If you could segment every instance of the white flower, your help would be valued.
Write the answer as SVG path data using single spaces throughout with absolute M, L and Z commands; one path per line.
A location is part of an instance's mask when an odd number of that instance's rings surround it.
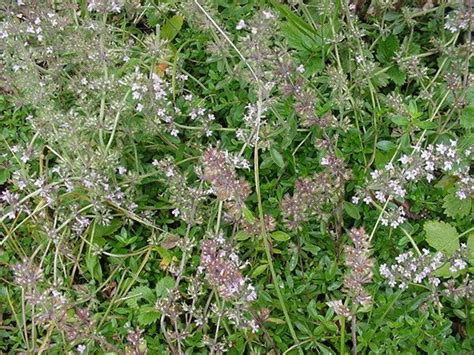
M 366 196 L 366 198 L 365 196 L 363 200 L 366 204 L 370 204 L 372 202 L 372 198 L 369 196 Z
M 86 350 L 86 346 L 82 344 L 81 344 L 77 346 L 77 350 L 79 354 L 83 354 Z
M 410 158 L 409 156 L 405 155 L 403 155 L 399 160 L 401 163 L 405 165 L 409 163 L 411 159 Z
M 247 26 L 244 20 L 241 19 L 236 26 L 236 30 L 241 30 L 246 28 Z
M 376 179 L 380 176 L 380 172 L 377 170 L 375 170 L 370 173 L 370 174 L 372 178 L 373 179 L 375 180 Z
M 304 74 L 305 69 L 303 65 L 301 65 L 303 64 L 299 65 L 296 69 L 297 72 L 302 74 L 303 72 Z
M 180 214 L 179 208 L 178 210 L 177 208 L 173 210 L 172 213 L 175 217 L 178 217 Z
M 275 18 L 274 14 L 272 12 L 268 11 L 262 11 L 262 13 L 265 19 L 271 19 Z
M 375 194 L 377 200 L 383 203 L 384 202 L 386 201 L 386 198 L 384 193 L 380 191 L 376 191 Z
M 116 169 L 118 170 L 118 174 L 120 175 L 124 175 L 127 171 L 127 169 L 125 167 L 121 166 L 120 166 Z

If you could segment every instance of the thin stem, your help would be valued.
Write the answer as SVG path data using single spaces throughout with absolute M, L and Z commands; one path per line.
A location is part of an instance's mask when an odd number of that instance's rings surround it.
M 254 70 L 240 51 L 235 45 L 229 38 L 226 34 L 203 7 L 200 5 L 198 1 L 194 0 L 194 2 L 205 15 L 208 19 L 218 31 L 230 45 L 237 53 L 247 67 L 258 84 L 259 80 L 259 79 Z
M 259 178 L 259 161 L 258 142 L 255 143 L 254 150 L 254 174 L 255 184 L 258 206 L 260 230 L 264 243 L 266 255 L 272 277 L 273 284 L 276 292 L 290 332 L 295 344 L 299 344 L 299 341 L 294 330 L 291 319 L 287 310 L 285 302 L 281 293 L 280 287 L 278 284 L 277 276 L 273 264 L 269 241 L 264 222 L 264 217 Z M 262 101 L 261 92 L 259 91 L 257 106 L 257 137 L 258 135 L 258 129 L 262 112 Z M 298 346 L 300 354 L 303 354 L 302 349 Z
M 357 326 L 355 313 L 352 317 L 351 322 L 351 330 L 352 344 L 353 342 L 352 349 L 352 353 L 353 355 L 357 355 L 357 338 L 356 328 Z

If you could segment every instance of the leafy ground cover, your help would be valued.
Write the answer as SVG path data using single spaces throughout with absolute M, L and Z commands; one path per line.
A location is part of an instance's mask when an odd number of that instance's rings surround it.
M 26 1 L 2 1 L 0 19 L 1 64 L 0 247 L 0 349 L 1 353 L 158 354 L 298 354 L 393 353 L 466 354 L 474 351 L 474 285 L 470 277 L 474 267 L 473 184 L 472 174 L 474 111 L 471 28 L 473 17 L 470 1 L 247 1 L 166 1 L 150 0 Z

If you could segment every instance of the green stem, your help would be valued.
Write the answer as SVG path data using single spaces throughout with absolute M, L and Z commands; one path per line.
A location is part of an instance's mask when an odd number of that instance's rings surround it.
M 261 194 L 259 178 L 259 161 L 258 142 L 255 143 L 254 150 L 254 175 L 258 207 L 260 228 L 264 244 L 267 260 L 270 270 L 274 287 L 276 292 L 289 329 L 292 337 L 294 341 L 298 346 L 300 354 L 304 354 L 299 346 L 299 341 L 294 330 L 290 316 L 286 307 L 285 301 L 281 293 L 280 286 L 278 285 L 277 276 L 273 264 L 269 241 L 264 222 L 264 217 Z M 259 90 L 259 94 L 257 106 L 257 119 L 259 122 L 262 112 L 262 98 Z

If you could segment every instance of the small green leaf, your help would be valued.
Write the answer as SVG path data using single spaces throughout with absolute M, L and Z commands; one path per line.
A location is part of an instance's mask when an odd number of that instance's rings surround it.
M 245 204 L 242 208 L 242 212 L 244 217 L 248 222 L 252 224 L 255 223 L 256 218 L 254 217 L 252 212 L 248 209 L 246 205 Z
M 120 219 L 116 218 L 111 221 L 108 225 L 104 226 L 97 223 L 95 224 L 95 228 L 94 237 L 101 237 L 110 235 L 117 231 L 117 230 L 121 228 L 123 221 Z
M 429 221 L 424 224 L 424 229 L 426 233 L 426 239 L 429 245 L 438 251 L 442 251 L 451 256 L 455 251 L 459 249 L 459 235 L 455 228 L 449 224 L 444 222 L 433 221 Z
M 414 122 L 414 126 L 419 127 L 417 128 L 429 130 L 430 129 L 434 129 L 438 127 L 438 125 L 436 122 L 428 121 L 416 121 L 418 122 Z
M 272 148 L 271 147 L 270 152 L 271 156 L 273 160 L 280 168 L 284 168 L 285 164 L 284 163 L 283 157 L 276 149 Z
M 261 265 L 260 265 L 253 271 L 251 276 L 254 277 L 255 277 L 261 274 L 268 268 L 268 264 L 263 264 Z
M 272 233 L 271 234 L 272 238 L 277 241 L 286 241 L 290 239 L 290 236 L 286 233 L 282 231 L 276 231 Z
M 238 231 L 240 232 L 237 232 L 234 238 L 238 241 L 243 241 L 248 239 L 252 236 L 251 235 L 243 231 Z
M 467 317 L 466 313 L 459 309 L 454 309 L 453 312 L 458 318 L 462 319 L 466 319 Z
M 176 37 L 176 36 L 179 32 L 182 26 L 184 21 L 183 17 L 179 15 L 176 15 L 169 19 L 168 19 L 161 29 L 161 37 L 166 40 L 170 41 Z
M 85 260 L 87 268 L 92 277 L 96 280 L 100 282 L 102 281 L 102 275 L 103 277 L 101 265 L 98 260 L 98 256 L 91 253 L 87 253 L 85 257 Z
M 360 215 L 358 207 L 350 202 L 344 201 L 344 209 L 347 214 L 354 219 L 358 220 L 360 219 Z
M 382 141 L 377 142 L 376 147 L 384 151 L 388 151 L 395 148 L 395 144 L 391 141 L 386 140 L 382 140 Z
M 1 169 L 0 172 L 0 185 L 4 184 L 6 182 L 9 177 L 9 170 L 5 169 Z
M 474 232 L 472 232 L 468 235 L 467 240 L 467 244 L 469 259 L 470 261 L 474 261 Z
M 392 118 L 391 116 L 391 121 L 395 124 L 399 126 L 406 126 L 410 123 L 409 122 L 408 118 L 400 116 L 393 116 Z
M 270 322 L 276 324 L 286 324 L 285 320 L 280 319 L 278 318 L 270 317 L 269 319 L 268 317 L 268 322 Z
M 303 247 L 302 249 L 309 252 L 314 255 L 316 256 L 321 249 L 321 248 L 317 246 L 312 244 L 306 243 Z

